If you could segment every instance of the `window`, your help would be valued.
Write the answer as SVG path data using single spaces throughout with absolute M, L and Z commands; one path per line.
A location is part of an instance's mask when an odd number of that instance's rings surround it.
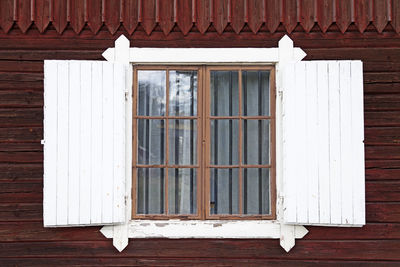
M 270 66 L 156 66 L 137 66 L 134 70 L 133 119 L 133 201 L 132 210 L 133 218 L 160 219 L 172 218 L 201 219 L 275 219 L 275 191 L 274 130 L 275 126 L 274 115 L 274 68 Z
M 301 61 L 306 54 L 286 36 L 279 40 L 279 48 L 130 48 L 128 40 L 122 35 L 115 43 L 115 48 L 109 48 L 103 54 L 108 62 L 88 61 L 46 60 L 44 71 L 44 159 L 43 220 L 45 227 L 104 225 L 101 231 L 120 251 L 127 246 L 129 238 L 279 238 L 281 245 L 287 252 L 295 245 L 295 238 L 301 238 L 308 232 L 302 225 L 339 226 L 361 226 L 365 224 L 365 190 L 363 128 L 363 86 L 361 61 Z

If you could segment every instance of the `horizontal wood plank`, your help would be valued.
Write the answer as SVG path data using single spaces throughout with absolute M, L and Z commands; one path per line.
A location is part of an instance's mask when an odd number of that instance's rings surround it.
M 283 259 L 334 260 L 332 259 L 345 260 L 398 260 L 400 252 L 400 241 L 396 240 L 334 241 L 335 242 L 304 240 L 296 240 L 296 246 L 287 254 L 279 245 L 279 240 L 231 240 L 229 243 L 229 249 L 221 249 L 222 244 L 226 242 L 222 240 L 212 240 L 208 239 L 202 240 L 188 239 L 184 240 L 152 239 L 136 239 L 131 241 L 129 245 L 124 251 L 124 253 L 119 253 L 113 248 L 112 243 L 106 240 L 94 242 L 86 241 L 33 242 L 13 243 L 15 242 L 0 243 L 0 257 L 10 257 L 10 255 L 17 255 L 20 257 L 30 257 L 39 256 L 44 254 L 48 257 L 86 257 L 96 255 L 96 257 L 111 257 L 116 258 L 129 256 L 134 257 L 182 257 L 182 248 L 185 248 L 185 255 L 189 255 L 194 258 L 203 257 L 208 257 L 231 258 L 233 254 L 238 259 L 243 258 L 266 259 L 272 258 Z
M 120 258 L 103 258 L 99 257 L 95 258 L 91 257 L 79 258 L 71 258 L 59 257 L 55 258 L 41 257 L 26 258 L 11 257 L 7 258 L 2 258 L 1 261 L 7 266 L 41 266 L 73 266 L 71 265 L 84 266 L 142 266 L 246 266 L 251 267 L 262 266 L 266 264 L 266 259 L 253 259 L 255 258 L 241 259 L 231 258 L 229 259 L 216 257 L 200 258 L 159 258 L 155 257 L 141 258 L 130 257 Z M 307 266 L 314 266 L 318 267 L 323 266 L 331 267 L 342 266 L 360 266 L 360 265 L 368 267 L 397 267 L 400 263 L 400 261 L 368 261 L 316 260 L 284 260 L 268 259 L 268 266 L 275 266 L 282 267 L 298 265 Z
M 0 108 L 13 108 L 11 107 L 20 108 L 43 107 L 43 91 L 39 90 L 31 90 L 21 89 L 19 90 L 0 90 Z
M 35 143 L 41 142 L 39 141 L 43 139 L 43 128 L 41 127 L 12 127 L 8 128 L 0 128 L 0 142 L 37 142 Z
M 24 163 L 20 164 L 12 163 L 0 163 L 0 183 L 14 181 L 18 182 L 27 181 L 27 182 L 32 181 L 42 181 L 43 177 L 43 166 L 42 162 L 36 164 Z
M 43 108 L 32 108 L 16 109 L 12 109 L 0 108 L 0 127 L 12 127 L 29 126 L 33 127 L 34 126 L 43 126 Z

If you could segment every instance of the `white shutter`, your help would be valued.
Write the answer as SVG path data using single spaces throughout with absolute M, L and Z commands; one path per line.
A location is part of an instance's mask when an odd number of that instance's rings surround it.
M 51 60 L 45 61 L 44 70 L 45 80 L 44 95 L 44 226 L 51 226 L 95 225 L 125 222 L 125 68 L 124 64 L 98 61 L 63 61 Z
M 359 226 L 365 224 L 365 186 L 364 153 L 363 92 L 362 61 L 303 61 L 296 63 L 288 64 L 283 73 L 283 181 L 284 203 L 284 222 L 290 224 L 340 226 Z

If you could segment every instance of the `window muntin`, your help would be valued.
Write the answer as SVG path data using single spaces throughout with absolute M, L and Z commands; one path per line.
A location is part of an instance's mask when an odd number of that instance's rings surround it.
M 271 219 L 275 217 L 275 173 L 273 132 L 275 128 L 273 99 L 275 99 L 273 86 L 274 68 L 257 66 L 251 67 L 229 66 L 227 67 L 207 67 L 207 83 L 210 87 L 205 110 L 206 116 L 205 122 L 206 128 L 206 167 L 205 176 L 207 194 L 205 203 L 209 203 L 209 207 L 206 207 L 206 219 L 233 219 L 260 218 Z
M 252 67 L 184 67 L 170 66 L 160 67 L 142 66 L 135 68 L 134 83 L 133 120 L 134 132 L 133 148 L 135 152 L 133 159 L 133 218 L 143 218 L 162 219 L 171 218 L 216 219 L 220 218 L 235 219 L 273 219 L 275 214 L 275 181 L 273 132 L 274 126 L 273 106 L 274 92 L 273 87 L 274 71 L 273 67 L 258 66 Z M 141 121 L 157 121 L 158 128 L 154 134 L 149 132 L 147 124 Z M 143 147 L 145 138 L 159 140 L 153 143 L 156 147 L 151 146 Z M 145 103 L 156 103 L 157 112 L 151 107 L 147 107 Z M 159 157 L 158 161 L 152 160 L 152 150 Z M 146 155 L 146 160 L 140 160 L 141 154 Z M 152 89 L 156 92 L 145 92 Z

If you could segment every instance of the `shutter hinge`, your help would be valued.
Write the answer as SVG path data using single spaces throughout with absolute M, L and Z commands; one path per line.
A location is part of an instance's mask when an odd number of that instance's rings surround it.
M 45 140 L 43 138 L 41 141 L 42 146 L 43 145 L 45 144 Z
M 125 101 L 128 101 L 129 93 L 130 92 L 125 92 Z

